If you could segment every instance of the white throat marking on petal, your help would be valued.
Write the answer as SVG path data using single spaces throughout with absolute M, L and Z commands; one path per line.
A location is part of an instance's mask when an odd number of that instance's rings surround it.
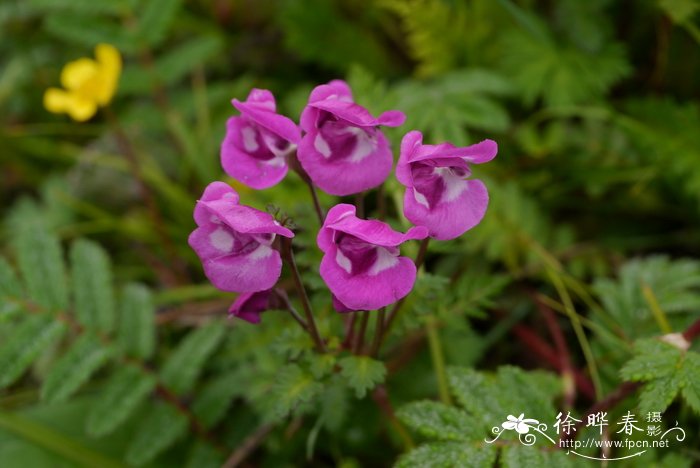
M 218 228 L 209 235 L 209 240 L 212 246 L 218 250 L 225 252 L 229 252 L 233 249 L 234 240 L 233 236 L 223 228 Z
M 253 251 L 247 256 L 248 260 L 260 260 L 269 257 L 273 253 L 273 249 L 266 245 L 261 244 L 257 249 Z
M 314 140 L 314 148 L 322 155 L 326 158 L 329 158 L 331 154 L 331 150 L 327 142 L 319 132 L 316 136 Z
M 336 255 L 336 259 L 335 259 L 338 265 L 349 274 L 351 273 L 352 269 L 352 264 L 349 258 L 348 258 L 342 253 L 340 249 L 337 249 Z
M 429 203 L 426 197 L 421 193 L 417 190 L 416 190 L 414 186 L 413 191 L 414 197 L 417 202 L 422 205 L 429 209 L 430 208 Z
M 391 253 L 388 249 L 381 247 L 376 248 L 377 257 L 374 264 L 373 264 L 368 273 L 373 276 L 378 274 L 397 265 L 399 262 L 398 256 Z
M 357 127 L 346 127 L 343 133 L 348 133 L 353 135 L 357 138 L 357 143 L 352 153 L 349 158 L 349 161 L 353 163 L 359 163 L 372 153 L 376 148 L 376 141 L 361 128 Z
M 464 178 L 454 174 L 449 168 L 436 167 L 433 172 L 441 177 L 445 184 L 445 191 L 442 197 L 441 201 L 446 202 L 451 202 L 458 198 L 463 191 L 467 190 L 468 186 Z
M 257 134 L 255 130 L 249 126 L 245 126 L 241 131 L 243 139 L 243 144 L 246 151 L 251 152 L 258 150 L 259 146 L 257 140 Z

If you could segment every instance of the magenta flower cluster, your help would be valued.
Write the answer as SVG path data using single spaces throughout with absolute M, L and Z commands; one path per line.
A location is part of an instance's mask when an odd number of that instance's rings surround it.
M 317 236 L 317 244 L 324 254 L 319 273 L 331 291 L 334 308 L 340 312 L 378 309 L 398 301 L 410 292 L 416 280 L 416 266 L 411 259 L 400 255 L 399 246 L 406 241 L 433 238 L 439 240 L 454 239 L 478 224 L 484 216 L 488 203 L 488 192 L 482 181 L 470 179 L 471 165 L 488 162 L 496 156 L 498 146 L 490 139 L 468 147 L 456 147 L 451 144 L 423 145 L 421 132 L 413 130 L 403 137 L 395 176 L 405 188 L 403 213 L 415 225 L 405 233 L 397 232 L 383 221 L 358 219 L 354 205 L 338 204 L 330 209 Z M 393 158 L 389 143 L 380 128 L 401 126 L 406 118 L 401 111 L 388 111 L 374 118 L 367 109 L 354 102 L 350 88 L 344 81 L 335 80 L 313 90 L 298 124 L 277 112 L 275 98 L 269 90 L 253 89 L 244 103 L 233 99 L 233 105 L 241 114 L 229 119 L 221 150 L 221 161 L 224 171 L 234 179 L 254 189 L 264 189 L 279 183 L 292 167 L 318 188 L 331 195 L 344 196 L 360 193 L 380 186 L 392 172 Z M 197 227 L 189 237 L 189 243 L 201 259 L 206 275 L 218 289 L 241 293 L 229 313 L 256 324 L 262 312 L 287 300 L 283 292 L 273 289 L 281 274 L 282 261 L 276 236 L 294 237 L 294 233 L 274 219 L 273 215 L 240 204 L 238 195 L 227 183 L 214 182 L 205 189 L 193 212 Z

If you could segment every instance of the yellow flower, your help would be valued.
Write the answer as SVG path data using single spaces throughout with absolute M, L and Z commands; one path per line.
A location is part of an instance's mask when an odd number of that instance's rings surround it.
M 122 62 L 120 52 L 110 44 L 98 44 L 95 49 L 96 60 L 89 58 L 83 58 L 67 63 L 62 70 L 60 79 L 62 86 L 66 89 L 54 88 L 47 89 L 44 95 L 44 108 L 53 113 L 66 113 L 76 121 L 85 121 L 91 118 L 97 111 L 97 107 L 107 105 L 113 97 L 121 71 Z

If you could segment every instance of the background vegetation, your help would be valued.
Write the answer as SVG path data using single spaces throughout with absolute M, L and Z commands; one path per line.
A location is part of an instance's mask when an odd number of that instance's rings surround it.
M 0 300 L 0 467 L 214 466 L 348 466 L 482 466 L 563 466 L 583 461 L 563 453 L 523 447 L 515 440 L 487 448 L 482 439 L 509 414 L 525 414 L 551 424 L 557 412 L 569 410 L 580 419 L 596 401 L 604 401 L 612 422 L 627 412 L 664 411 L 664 425 L 680 424 L 687 432 L 686 440 L 619 466 L 689 466 L 700 463 L 700 357 L 697 343 L 685 352 L 654 338 L 676 331 L 690 341 L 700 332 L 691 326 L 700 316 L 700 87 L 700 3 L 696 0 L 256 0 L 4 0 L 0 10 Z M 395 145 L 410 128 L 423 129 L 427 141 L 464 144 L 488 137 L 499 141 L 498 159 L 477 171 L 489 187 L 491 202 L 485 221 L 456 241 L 432 244 L 425 270 L 379 358 L 313 354 L 311 342 L 282 311 L 266 313 L 260 326 L 224 319 L 234 295 L 218 292 L 208 284 L 185 238 L 193 230 L 193 205 L 206 183 L 223 177 L 217 154 L 232 97 L 244 98 L 252 86 L 272 89 L 286 114 L 298 117 L 312 86 L 340 76 L 350 81 L 357 101 L 375 112 L 399 108 L 409 116 L 403 127 L 386 131 Z M 115 45 L 125 57 L 124 73 L 110 111 L 79 125 L 42 108 L 43 90 L 57 85 L 62 64 L 88 54 L 99 41 Z M 279 186 L 259 193 L 234 184 L 248 203 L 262 209 L 271 202 L 293 217 L 301 232 L 295 242 L 324 335 L 342 338 L 342 321 L 332 310 L 316 269 L 320 256 L 314 240 L 317 225 L 305 186 L 292 174 Z M 393 178 L 384 185 L 392 224 L 401 228 L 401 188 Z M 150 205 L 135 172 L 155 198 Z

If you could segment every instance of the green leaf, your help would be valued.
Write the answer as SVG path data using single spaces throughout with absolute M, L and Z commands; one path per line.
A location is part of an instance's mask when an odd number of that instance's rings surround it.
M 109 349 L 94 335 L 86 333 L 77 340 L 71 347 L 52 367 L 41 388 L 41 398 L 49 402 L 57 402 L 66 400 L 101 367 L 105 364 L 110 354 Z
M 656 339 L 644 339 L 635 343 L 635 356 L 625 364 L 625 365 L 620 371 L 621 376 L 625 379 L 635 381 L 646 381 L 669 375 L 678 364 L 681 357 L 681 353 L 679 349 L 669 344 Z
M 560 381 L 552 374 L 541 372 L 526 372 L 513 366 L 504 366 L 499 368 L 495 375 L 479 373 L 470 369 L 451 367 L 447 372 L 449 384 L 455 397 L 459 404 L 480 419 L 484 431 L 503 421 L 509 415 L 517 415 L 524 413 L 526 418 L 545 420 L 553 419 L 557 414 L 551 401 L 562 391 Z
M 70 252 L 70 256 L 72 272 L 72 286 L 74 297 L 74 311 L 79 321 L 89 330 L 100 331 L 108 334 L 113 330 L 115 319 L 115 302 L 112 281 L 111 263 L 107 253 L 97 244 L 89 240 L 79 239 L 73 243 Z
M 639 406 L 640 412 L 645 413 L 653 411 L 665 411 L 679 393 L 690 408 L 700 414 L 700 354 L 693 351 L 685 351 L 658 339 L 643 339 L 636 342 L 634 348 L 635 356 L 627 362 L 620 372 L 624 379 L 646 383 L 641 389 Z
M 175 408 L 162 402 L 157 402 L 150 406 L 134 437 L 127 448 L 126 459 L 129 464 L 142 465 L 150 461 L 160 453 L 171 446 L 186 433 L 188 425 L 188 419 Z
M 20 271 L 23 277 L 27 288 L 27 292 L 32 301 L 51 310 L 63 310 L 67 308 L 68 302 L 68 294 L 65 280 L 66 276 L 62 250 L 58 238 L 47 231 L 41 222 L 19 226 L 14 233 L 14 245 Z
M 425 400 L 411 403 L 404 406 L 397 412 L 397 416 L 401 421 L 427 438 L 449 441 L 459 441 L 478 440 L 483 437 L 483 433 L 480 429 L 480 424 L 475 424 L 475 419 L 463 411 L 438 402 Z
M 241 393 L 242 389 L 241 384 L 241 377 L 237 374 L 229 374 L 217 378 L 206 385 L 203 388 L 198 394 L 192 405 L 192 411 L 207 429 L 220 421 L 225 415 L 235 396 Z
M 149 289 L 140 284 L 133 283 L 125 286 L 121 296 L 117 329 L 117 340 L 123 350 L 131 356 L 143 359 L 147 359 L 152 356 L 155 346 L 155 312 L 152 297 Z
M 479 447 L 469 443 L 449 442 L 439 442 L 435 443 L 425 444 L 401 456 L 395 466 L 398 468 L 412 468 L 416 467 L 427 468 L 459 468 L 463 467 L 478 468 L 491 468 L 495 462 L 497 453 L 496 447 L 491 446 Z
M 99 43 L 108 43 L 113 45 L 122 52 L 133 52 L 139 49 L 122 24 L 115 18 L 107 18 L 101 15 L 88 16 L 65 13 L 48 14 L 43 26 L 49 33 L 62 40 L 82 46 L 89 50 Z
M 346 378 L 349 386 L 355 390 L 357 398 L 364 398 L 367 392 L 384 381 L 386 374 L 386 369 L 383 363 L 367 356 L 350 356 L 340 360 L 339 364 L 341 368 L 341 375 Z
M 322 386 L 310 373 L 306 372 L 296 365 L 288 365 L 280 370 L 277 374 L 277 380 L 274 385 L 268 398 L 270 403 L 271 415 L 276 418 L 283 418 L 300 405 L 310 402 L 321 391 Z
M 149 0 L 138 3 L 144 7 L 138 12 L 138 27 L 137 34 L 138 38 L 150 46 L 155 46 L 164 40 L 168 31 L 174 22 L 181 5 L 181 0 Z
M 190 451 L 185 468 L 219 468 L 223 465 L 224 461 L 222 454 L 213 447 L 212 446 L 202 442 L 195 443 Z
M 128 4 L 123 0 L 27 0 L 30 6 L 38 11 L 55 13 L 56 12 L 68 12 L 86 14 L 95 14 L 99 13 L 106 14 L 118 14 L 123 12 L 128 8 Z
M 208 357 L 214 352 L 224 335 L 225 328 L 220 321 L 213 321 L 196 330 L 190 332 L 169 358 L 164 365 L 161 374 L 162 381 L 170 390 L 179 395 L 189 392 L 192 388 Z
M 132 365 L 124 365 L 114 373 L 100 393 L 98 401 L 94 405 L 87 419 L 87 431 L 96 438 L 110 433 L 126 421 L 149 395 L 156 385 L 157 379 L 153 376 Z
M 557 40 L 552 37 L 540 38 L 517 30 L 505 35 L 503 64 L 505 73 L 512 76 L 521 91 L 526 105 L 532 105 L 541 97 L 547 106 L 565 106 L 596 100 L 603 96 L 611 86 L 629 73 L 630 69 L 624 48 L 621 44 L 610 41 L 605 41 L 605 47 L 595 51 L 582 50 L 568 43 Z
M 659 0 L 658 4 L 675 23 L 680 24 L 692 19 L 692 18 L 700 9 L 700 1 L 696 0 Z
M 0 346 L 0 388 L 7 387 L 17 380 L 40 354 L 60 337 L 65 330 L 64 324 L 46 317 L 38 316 L 31 316 L 23 321 L 13 332 L 12 336 Z
M 517 444 L 504 446 L 500 458 L 503 468 L 545 468 L 550 467 L 565 468 L 581 466 L 582 467 L 592 467 L 594 463 L 569 454 L 562 450 L 542 450 L 543 447 L 534 446 L 530 447 Z
M 156 59 L 153 70 L 146 69 L 137 65 L 126 67 L 120 81 L 120 92 L 125 93 L 142 94 L 152 92 L 155 79 L 160 84 L 170 85 L 178 82 L 195 68 L 220 53 L 224 42 L 217 36 L 203 36 L 194 38 L 169 50 L 163 55 Z
M 51 455 L 51 463 L 44 466 L 65 466 L 56 459 L 56 455 L 70 461 L 74 462 L 76 466 L 108 468 L 115 468 L 124 467 L 125 465 L 96 451 L 77 440 L 46 425 L 38 423 L 20 414 L 0 411 L 0 429 L 8 431 L 48 451 Z M 27 466 L 28 460 L 22 460 Z
M 21 285 L 12 267 L 4 258 L 0 257 L 0 298 L 12 298 L 17 299 L 23 296 Z

